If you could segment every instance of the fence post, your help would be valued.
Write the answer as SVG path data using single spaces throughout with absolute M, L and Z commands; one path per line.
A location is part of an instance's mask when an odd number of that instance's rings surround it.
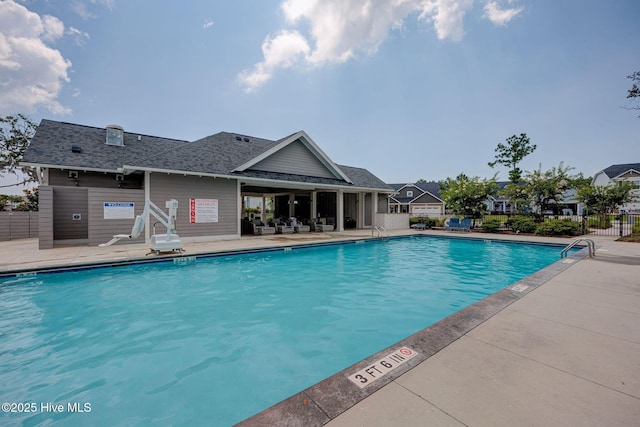
M 619 236 L 622 237 L 623 237 L 623 229 L 624 225 L 623 216 L 622 212 L 620 212 L 619 217 Z

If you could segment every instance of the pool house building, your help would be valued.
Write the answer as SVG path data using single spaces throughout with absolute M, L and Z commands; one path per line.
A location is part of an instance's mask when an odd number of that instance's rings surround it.
M 342 231 L 345 227 L 368 228 L 384 222 L 388 209 L 388 195 L 394 190 L 366 169 L 335 164 L 303 130 L 275 141 L 227 132 L 221 132 L 192 142 L 128 132 L 116 124 L 101 128 L 42 119 L 21 163 L 36 168 L 39 176 L 39 249 L 77 245 L 93 246 L 106 242 L 114 235 L 129 232 L 136 218 L 150 202 L 162 208 L 168 200 L 177 200 L 176 229 L 183 241 L 190 241 L 240 238 L 246 228 L 242 225 L 249 220 L 267 221 L 272 218 L 295 219 L 301 223 L 319 223 L 333 225 L 333 230 Z M 153 233 L 154 223 L 152 219 L 147 221 L 144 231 L 138 238 L 124 241 L 142 243 Z M 248 209 L 247 201 L 261 199 L 259 210 Z

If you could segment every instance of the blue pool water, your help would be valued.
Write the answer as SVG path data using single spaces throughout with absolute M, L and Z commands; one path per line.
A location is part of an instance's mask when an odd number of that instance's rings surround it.
M 233 424 L 301 390 L 560 259 L 558 247 L 441 238 L 417 237 L 198 259 L 179 263 L 170 262 L 0 279 L 0 395 L 2 402 L 22 403 L 22 410 L 36 410 L 28 413 L 0 413 L 0 424 L 49 425 L 201 425 L 224 426 Z M 71 413 L 68 406 L 86 409 L 83 413 Z M 62 413 L 52 413 L 58 404 L 64 405 Z

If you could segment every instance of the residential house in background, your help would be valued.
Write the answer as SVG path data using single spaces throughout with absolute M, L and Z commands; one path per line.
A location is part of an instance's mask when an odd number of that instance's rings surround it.
M 498 214 L 510 213 L 512 210 L 512 206 L 509 199 L 501 194 L 506 186 L 511 181 L 497 181 L 496 184 L 498 187 L 498 192 L 496 196 L 490 196 L 486 202 L 489 213 Z
M 442 217 L 445 213 L 445 204 L 440 195 L 440 184 L 437 182 L 428 182 L 424 183 L 389 184 L 396 192 L 389 197 L 389 213 L 407 213 L 413 216 Z
M 620 181 L 631 181 L 636 187 L 635 193 L 636 195 L 636 201 L 631 203 L 625 204 L 620 208 L 629 213 L 640 213 L 640 163 L 630 163 L 628 164 L 620 164 L 612 165 L 603 170 L 596 173 L 592 181 L 593 185 L 605 186 Z

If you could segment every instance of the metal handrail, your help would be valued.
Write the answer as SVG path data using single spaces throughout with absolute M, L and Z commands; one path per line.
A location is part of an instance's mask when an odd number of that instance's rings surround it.
M 565 258 L 567 254 L 570 249 L 574 247 L 579 243 L 582 242 L 586 242 L 589 249 L 589 257 L 594 257 L 596 251 L 595 244 L 592 239 L 583 238 L 579 238 L 574 241 L 565 247 L 561 252 L 561 258 Z
M 374 230 L 378 232 L 378 237 L 380 237 L 380 232 L 384 233 L 383 237 L 389 237 L 389 235 L 385 228 L 382 226 L 374 226 L 372 229 L 372 236 L 373 238 Z

